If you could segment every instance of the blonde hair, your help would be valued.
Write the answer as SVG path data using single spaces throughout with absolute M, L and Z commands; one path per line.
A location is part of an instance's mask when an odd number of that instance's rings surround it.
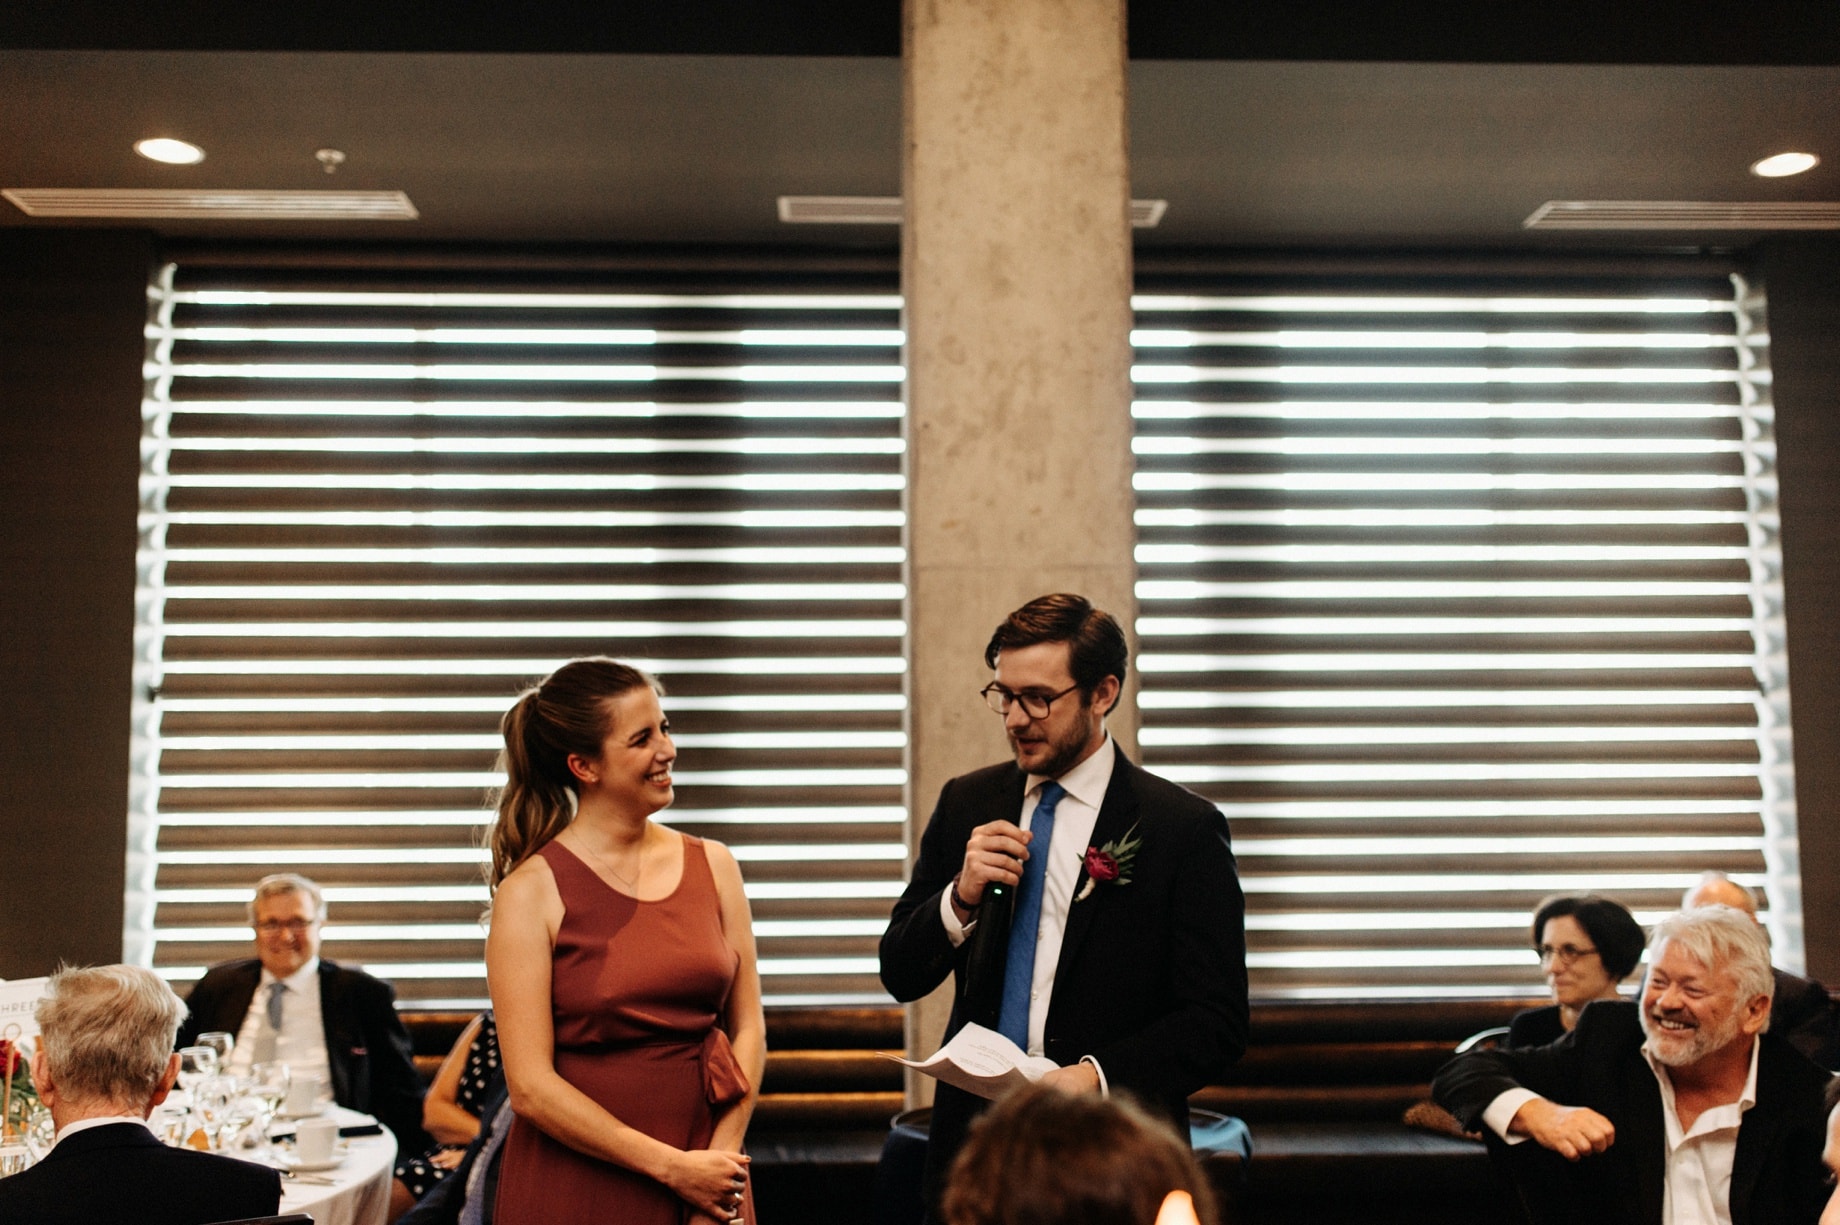
M 523 692 L 500 722 L 504 743 L 498 763 L 507 780 L 494 799 L 498 815 L 487 837 L 491 856 L 488 883 L 493 891 L 513 869 L 566 828 L 573 819 L 577 800 L 575 780 L 566 763 L 571 755 L 597 757 L 609 729 L 610 701 L 636 689 L 649 688 L 662 695 L 662 687 L 645 672 L 606 657 L 589 657 L 569 661 L 538 685 Z
M 34 1014 L 41 1031 L 39 1041 L 52 1082 L 68 1097 L 144 1107 L 164 1076 L 186 1007 L 161 977 L 144 968 L 124 964 L 84 968 L 63 968 L 51 977 Z

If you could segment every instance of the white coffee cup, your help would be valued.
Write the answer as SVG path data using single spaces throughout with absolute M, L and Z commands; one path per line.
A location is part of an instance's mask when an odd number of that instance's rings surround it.
M 302 1119 L 296 1126 L 296 1152 L 299 1162 L 306 1164 L 322 1164 L 330 1162 L 334 1155 L 339 1129 L 338 1120 L 331 1118 Z
M 295 1075 L 290 1082 L 284 1105 L 284 1112 L 291 1116 L 301 1117 L 319 1114 L 321 1109 L 320 1098 L 323 1084 L 319 1077 L 311 1075 Z

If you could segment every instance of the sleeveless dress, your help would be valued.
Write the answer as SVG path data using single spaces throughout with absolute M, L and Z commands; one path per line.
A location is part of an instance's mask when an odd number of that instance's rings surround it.
M 481 1026 L 469 1046 L 456 1094 L 456 1104 L 475 1118 L 479 1118 L 487 1097 L 500 1074 L 500 1058 L 493 1014 L 489 1010 L 482 1014 Z M 417 1200 L 450 1175 L 453 1171 L 436 1164 L 433 1159 L 444 1150 L 467 1148 L 465 1144 L 437 1144 L 424 1152 L 398 1163 L 393 1176 L 404 1185 Z
M 549 865 L 566 911 L 553 950 L 552 1001 L 556 1071 L 621 1122 L 683 1151 L 709 1147 L 716 1112 L 745 1098 L 749 1085 L 718 1022 L 738 967 L 738 956 L 723 938 L 717 892 L 701 840 L 682 834 L 683 870 L 675 892 L 657 901 L 640 901 L 612 888 L 567 848 L 552 840 L 538 852 Z M 495 1209 L 496 1225 L 680 1225 L 690 1207 L 660 1182 L 570 1149 L 518 1116 L 505 1143 Z M 744 1218 L 752 1221 L 751 1186 Z

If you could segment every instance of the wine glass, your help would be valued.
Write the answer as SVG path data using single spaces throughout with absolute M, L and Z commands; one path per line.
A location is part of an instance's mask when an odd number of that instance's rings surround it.
M 212 1031 L 199 1034 L 195 1045 L 209 1047 L 217 1053 L 217 1065 L 220 1070 L 228 1068 L 236 1037 L 232 1033 L 223 1031 Z
M 236 1095 L 234 1083 L 227 1077 L 209 1076 L 198 1081 L 191 1089 L 193 1113 L 198 1117 L 211 1151 L 217 1151 L 220 1146 L 220 1136 L 230 1116 L 230 1107 Z
M 178 1085 L 189 1093 L 201 1082 L 216 1075 L 218 1068 L 218 1054 L 214 1048 L 205 1046 L 189 1046 L 179 1049 L 180 1067 L 178 1077 Z
M 265 1061 L 252 1064 L 249 1081 L 249 1093 L 262 1102 L 271 1116 L 278 1112 L 287 1095 L 291 1080 L 291 1073 L 287 1063 L 280 1061 Z

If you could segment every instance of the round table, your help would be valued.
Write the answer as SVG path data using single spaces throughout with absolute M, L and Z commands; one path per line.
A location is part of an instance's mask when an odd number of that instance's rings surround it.
M 381 1135 L 352 1137 L 344 1160 L 333 1170 L 284 1179 L 279 1214 L 310 1213 L 316 1225 L 385 1225 L 397 1148 L 396 1140 L 385 1128 Z M 334 1110 L 344 1116 L 341 1107 Z

